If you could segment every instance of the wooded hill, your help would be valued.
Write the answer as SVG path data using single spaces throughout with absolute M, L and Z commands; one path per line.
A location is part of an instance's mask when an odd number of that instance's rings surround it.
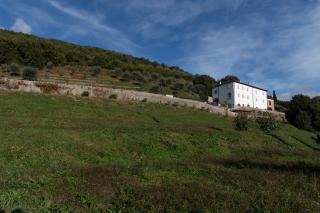
M 143 58 L 139 58 L 113 51 L 106 50 L 94 47 L 82 46 L 51 39 L 44 39 L 36 36 L 13 32 L 5 30 L 0 30 L 0 64 L 9 64 L 16 63 L 22 66 L 29 66 L 41 69 L 45 67 L 49 64 L 55 66 L 62 66 L 93 67 L 108 70 L 117 78 L 124 80 L 133 80 L 139 82 L 142 86 L 142 90 L 147 90 L 156 93 L 172 93 L 178 96 L 188 98 L 205 100 L 209 94 L 212 86 L 215 80 L 208 76 L 203 76 L 193 75 L 185 71 L 178 67 L 170 66 Z

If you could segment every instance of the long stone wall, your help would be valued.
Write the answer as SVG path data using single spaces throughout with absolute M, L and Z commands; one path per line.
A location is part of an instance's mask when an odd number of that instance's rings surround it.
M 107 99 L 112 95 L 116 95 L 118 100 L 123 100 L 144 101 L 153 103 L 166 104 L 171 104 L 179 106 L 190 107 L 198 109 L 206 110 L 212 113 L 231 117 L 235 117 L 236 113 L 230 111 L 226 108 L 219 107 L 210 105 L 206 103 L 192 100 L 178 98 L 174 98 L 156 94 L 144 92 L 109 88 L 93 86 L 78 85 L 72 84 L 50 83 L 37 81 L 15 80 L 16 79 L 0 78 L 0 89 L 5 90 L 18 91 L 40 93 L 44 93 L 56 95 L 61 95 L 82 96 L 84 93 L 90 97 L 104 98 Z

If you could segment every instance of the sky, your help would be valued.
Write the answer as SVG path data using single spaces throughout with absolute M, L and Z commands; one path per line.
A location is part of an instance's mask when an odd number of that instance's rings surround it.
M 173 66 L 178 66 L 194 74 L 206 74 L 218 79 L 226 75 L 236 75 L 244 82 L 268 89 L 270 94 L 275 89 L 279 98 L 289 100 L 292 95 L 301 93 L 312 96 L 320 95 L 320 0 L 27 0 L 0 0 L 0 28 L 31 34 L 47 38 L 53 38 L 72 42 L 77 44 L 94 46 L 118 51 L 136 56 L 143 57 Z

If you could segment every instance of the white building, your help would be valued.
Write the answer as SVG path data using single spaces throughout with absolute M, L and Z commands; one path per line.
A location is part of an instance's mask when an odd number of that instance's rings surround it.
M 223 105 L 227 106 L 231 108 L 244 107 L 256 108 L 264 110 L 267 110 L 267 90 L 253 86 L 248 84 L 237 82 L 230 82 L 215 86 L 212 91 L 213 100 L 217 103 Z

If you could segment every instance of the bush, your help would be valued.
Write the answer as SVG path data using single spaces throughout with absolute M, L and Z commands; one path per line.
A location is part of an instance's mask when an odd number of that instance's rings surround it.
M 141 101 L 143 102 L 147 102 L 147 98 L 145 98 Z
M 14 63 L 12 63 L 12 65 L 11 63 L 9 67 L 10 75 L 13 76 L 20 76 L 21 72 L 20 74 L 20 66 L 18 64 Z
M 157 86 L 153 86 L 149 91 L 152 93 L 158 93 L 160 91 L 160 87 L 156 85 Z
M 87 91 L 84 91 L 81 95 L 83 97 L 87 97 L 91 94 Z
M 152 73 L 151 77 L 153 81 L 154 80 L 158 80 L 160 77 L 160 75 L 156 73 Z
M 265 117 L 260 117 L 256 118 L 256 121 L 260 128 L 261 129 L 267 133 L 269 133 L 273 131 L 274 130 L 279 128 L 281 123 L 277 120 L 270 114 L 269 114 Z
M 126 71 L 126 72 L 123 73 L 121 77 L 124 79 L 129 80 L 133 79 L 131 77 L 131 73 Z
M 117 99 L 118 95 L 117 97 L 117 94 L 111 94 L 109 97 L 109 99 Z
M 161 78 L 159 81 L 159 85 L 163 87 L 167 86 L 166 82 L 167 84 L 166 78 Z
M 49 61 L 46 65 L 47 69 L 49 69 L 49 70 L 53 69 L 54 65 L 53 62 Z
M 23 78 L 24 80 L 28 80 L 32 81 L 37 80 L 37 69 L 36 69 L 32 67 L 25 67 L 23 70 Z
M 235 128 L 236 130 L 243 131 L 247 131 L 249 127 L 249 119 L 247 114 L 243 113 L 239 113 L 235 118 L 234 120 Z
M 100 66 L 96 66 L 91 68 L 92 76 L 97 76 L 101 73 L 102 69 Z
M 178 90 L 182 90 L 184 88 L 184 84 L 179 82 L 178 82 L 174 84 L 173 89 Z

